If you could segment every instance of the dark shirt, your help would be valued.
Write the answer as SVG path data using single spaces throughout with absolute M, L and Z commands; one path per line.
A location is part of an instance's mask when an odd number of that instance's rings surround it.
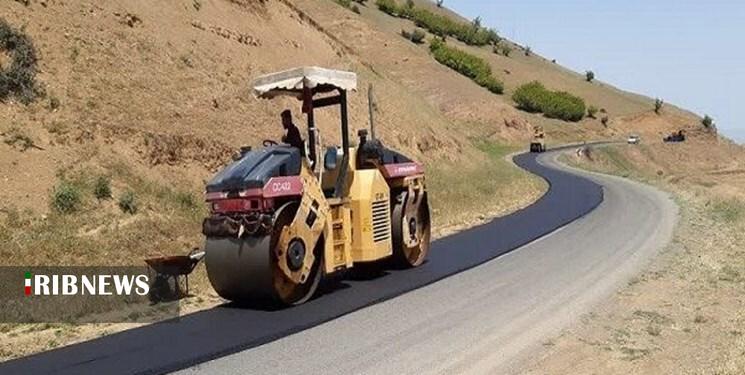
M 298 128 L 293 124 L 287 128 L 287 132 L 285 136 L 281 137 L 283 142 L 299 149 L 302 151 L 304 148 L 303 140 L 301 136 Z

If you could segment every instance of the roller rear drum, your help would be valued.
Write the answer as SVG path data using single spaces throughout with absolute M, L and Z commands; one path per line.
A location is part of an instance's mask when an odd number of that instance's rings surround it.
M 402 192 L 398 197 L 393 209 L 392 225 L 393 243 L 393 259 L 395 264 L 400 267 L 405 268 L 417 267 L 423 263 L 428 253 L 430 245 L 431 227 L 429 208 L 426 195 L 420 198 L 423 199 L 416 208 L 410 212 L 407 212 L 408 199 L 415 199 L 409 196 L 407 192 Z

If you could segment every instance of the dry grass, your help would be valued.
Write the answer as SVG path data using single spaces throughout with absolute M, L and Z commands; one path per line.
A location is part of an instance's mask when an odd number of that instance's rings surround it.
M 737 175 L 725 174 L 708 179 L 706 186 L 700 184 L 702 176 L 708 176 L 707 170 L 695 170 L 689 165 L 671 163 L 674 169 L 656 169 L 672 155 L 662 155 L 655 146 L 644 149 L 625 147 L 610 149 L 596 149 L 592 161 L 570 157 L 573 164 L 589 169 L 630 176 L 656 185 L 673 193 L 680 208 L 681 217 L 672 242 L 646 271 L 577 326 L 564 332 L 554 345 L 529 367 L 529 373 L 564 373 L 587 374 L 600 372 L 610 374 L 706 373 L 727 374 L 745 373 L 745 341 L 741 332 L 745 323 L 745 300 L 741 297 L 745 286 L 745 217 L 742 210 L 745 194 L 745 186 L 739 183 Z M 739 156 L 708 145 L 708 157 L 717 157 L 723 163 Z M 687 167 L 687 178 L 677 178 L 677 173 Z M 638 152 L 650 154 L 647 159 L 635 159 Z
M 12 128 L 7 131 L 0 134 L 3 138 L 3 142 L 7 145 L 12 147 L 17 150 L 24 152 L 32 148 L 38 147 L 35 143 L 32 138 L 21 129 L 17 128 Z
M 518 150 L 520 148 L 486 140 L 472 140 L 474 147 L 482 152 L 478 156 L 482 161 L 474 166 L 442 165 L 435 164 L 429 167 L 427 179 L 435 218 L 436 232 L 441 235 L 481 222 L 495 216 L 499 216 L 523 207 L 533 202 L 545 192 L 547 188 L 545 181 L 518 168 L 506 160 L 506 156 Z
M 115 162 L 110 169 L 114 183 L 113 194 L 116 197 L 131 189 L 140 202 L 141 211 L 135 215 L 123 214 L 112 200 L 98 200 L 94 194 L 97 176 L 79 170 L 63 172 L 59 178 L 80 195 L 81 202 L 74 213 L 54 212 L 41 216 L 30 210 L 6 209 L 6 220 L 0 220 L 0 241 L 6 244 L 0 251 L 6 265 L 139 265 L 146 256 L 181 252 L 199 244 L 201 218 L 206 214 L 196 192 L 177 190 L 173 187 L 159 184 L 134 174 L 124 162 Z

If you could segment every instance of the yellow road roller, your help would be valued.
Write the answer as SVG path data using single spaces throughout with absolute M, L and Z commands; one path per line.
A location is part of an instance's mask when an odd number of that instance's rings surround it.
M 206 186 L 206 201 L 211 212 L 203 223 L 203 233 L 206 238 L 204 259 L 210 283 L 219 295 L 228 300 L 240 302 L 271 299 L 286 305 L 302 304 L 312 297 L 322 278 L 367 263 L 394 264 L 398 267 L 416 267 L 423 263 L 430 247 L 430 216 L 423 166 L 398 152 L 385 147 L 374 135 L 372 101 L 370 107 L 370 133 L 365 128 L 359 131 L 356 145 L 351 145 L 348 132 L 347 95 L 358 87 L 356 73 L 313 67 L 302 67 L 258 77 L 253 83 L 253 93 L 264 100 L 286 95 L 298 99 L 307 120 L 307 139 L 300 144 L 288 145 L 266 139 L 261 149 L 253 150 L 245 146 L 231 163 L 213 177 Z M 314 122 L 315 111 L 327 107 L 338 107 L 341 120 L 341 146 L 321 146 L 320 133 Z
M 541 153 L 546 151 L 545 132 L 541 126 L 534 126 L 534 133 L 533 138 L 530 144 L 530 152 L 535 153 Z

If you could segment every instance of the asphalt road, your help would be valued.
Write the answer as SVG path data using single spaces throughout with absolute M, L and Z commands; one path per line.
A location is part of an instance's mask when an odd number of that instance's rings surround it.
M 675 206 L 661 193 L 631 182 L 607 177 L 585 177 L 536 162 L 535 155 L 527 154 L 514 158 L 518 165 L 549 180 L 551 190 L 530 207 L 489 223 L 434 242 L 428 262 L 417 270 L 391 271 L 372 279 L 342 281 L 335 289 L 299 307 L 281 310 L 225 306 L 183 317 L 179 321 L 148 326 L 0 364 L 0 373 L 51 373 L 74 374 L 162 373 L 182 369 L 212 373 L 401 373 L 479 371 L 488 372 L 501 366 L 509 366 L 542 338 L 571 321 L 632 274 L 669 238 L 675 219 Z M 539 241 L 533 241 L 561 228 L 565 228 Z
M 183 370 L 182 374 L 449 374 L 459 373 L 498 374 L 519 372 L 523 361 L 530 358 L 541 345 L 627 281 L 670 239 L 676 219 L 676 207 L 666 195 L 649 187 L 618 178 L 595 175 L 588 177 L 604 188 L 604 202 L 588 215 L 549 235 L 475 268 L 387 301 L 268 344 Z M 550 154 L 542 162 L 558 167 Z

